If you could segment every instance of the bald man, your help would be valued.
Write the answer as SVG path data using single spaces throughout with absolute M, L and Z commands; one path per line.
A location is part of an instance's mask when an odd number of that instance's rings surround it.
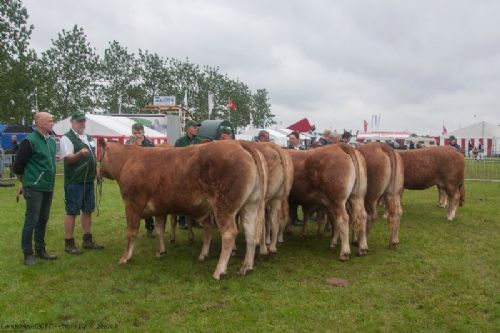
M 17 200 L 22 193 L 26 202 L 25 218 L 22 233 L 21 247 L 24 254 L 24 264 L 30 266 L 38 263 L 37 258 L 48 260 L 53 260 L 57 258 L 55 255 L 51 255 L 46 251 L 45 244 L 45 237 L 46 227 L 49 217 L 53 194 L 56 170 L 56 141 L 48 134 L 52 132 L 53 122 L 52 115 L 46 112 L 35 113 L 35 121 L 36 129 L 26 137 L 26 139 L 21 143 L 14 166 L 14 171 L 23 186 L 19 188 Z M 33 252 L 33 238 L 35 246 Z

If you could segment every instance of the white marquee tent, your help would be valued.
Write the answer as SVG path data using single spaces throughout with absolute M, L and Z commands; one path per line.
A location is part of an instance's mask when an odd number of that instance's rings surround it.
M 477 147 L 479 143 L 482 143 L 484 147 L 484 151 L 486 155 L 500 155 L 500 126 L 489 123 L 483 121 L 475 124 L 449 132 L 446 135 L 442 136 L 442 140 L 441 144 L 445 144 L 444 140 L 448 141 L 448 137 L 452 135 L 456 137 L 458 143 L 466 153 L 468 153 L 469 147 L 469 141 L 473 147 Z
M 86 133 L 92 136 L 126 137 L 131 136 L 131 128 L 135 121 L 126 117 L 119 117 L 109 116 L 90 114 L 86 114 L 87 121 L 86 124 Z M 69 117 L 54 124 L 53 130 L 57 135 L 61 135 L 67 132 L 71 128 L 70 117 Z M 166 135 L 162 133 L 145 126 L 145 134 L 148 138 L 155 139 L 166 139 Z

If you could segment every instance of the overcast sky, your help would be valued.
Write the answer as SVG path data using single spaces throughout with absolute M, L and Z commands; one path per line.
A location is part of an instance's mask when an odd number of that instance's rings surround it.
M 39 52 L 48 48 L 62 29 L 70 30 L 75 24 L 83 28 L 91 45 L 101 54 L 111 40 L 116 40 L 135 54 L 140 49 L 155 52 L 164 57 L 189 58 L 193 63 L 220 67 L 222 72 L 247 84 L 252 91 L 262 88 L 268 89 L 273 112 L 284 127 L 304 117 L 319 129 L 361 130 L 365 119 L 370 123 L 372 114 L 381 114 L 380 130 L 408 130 L 422 134 L 440 134 L 443 123 L 449 131 L 483 120 L 496 124 L 500 124 L 500 0 L 391 0 L 369 1 L 345 0 L 273 1 L 256 0 L 248 1 L 226 0 L 215 1 L 127 0 L 23 0 L 29 14 L 29 22 L 35 26 L 30 45 Z

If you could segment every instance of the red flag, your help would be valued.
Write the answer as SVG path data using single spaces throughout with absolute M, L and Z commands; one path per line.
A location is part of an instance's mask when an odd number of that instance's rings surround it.
M 236 110 L 236 106 L 233 100 L 229 98 L 229 109 L 233 111 Z
M 442 133 L 443 135 L 447 133 L 447 130 L 444 124 L 443 123 Z
M 365 119 L 363 122 L 364 133 L 365 132 L 369 131 L 368 130 L 368 123 Z

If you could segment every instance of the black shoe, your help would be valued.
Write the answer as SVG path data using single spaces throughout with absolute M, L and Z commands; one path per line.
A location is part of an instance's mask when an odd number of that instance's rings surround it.
M 148 229 L 147 232 L 147 237 L 151 239 L 154 239 L 156 235 L 155 234 L 154 229 Z
M 83 237 L 83 243 L 82 248 L 87 249 L 104 249 L 104 246 L 101 245 L 92 240 L 92 236 L 91 234 L 84 234 Z
M 45 250 L 44 250 L 40 252 L 36 252 L 35 255 L 38 258 L 46 260 L 53 260 L 57 259 L 57 256 L 55 255 L 51 255 Z
M 75 245 L 73 237 L 72 239 L 65 239 L 65 251 L 70 254 L 81 255 L 83 252 Z
M 32 255 L 28 254 L 25 254 L 24 259 L 24 265 L 28 266 L 32 266 L 33 265 L 38 264 L 39 261 Z

